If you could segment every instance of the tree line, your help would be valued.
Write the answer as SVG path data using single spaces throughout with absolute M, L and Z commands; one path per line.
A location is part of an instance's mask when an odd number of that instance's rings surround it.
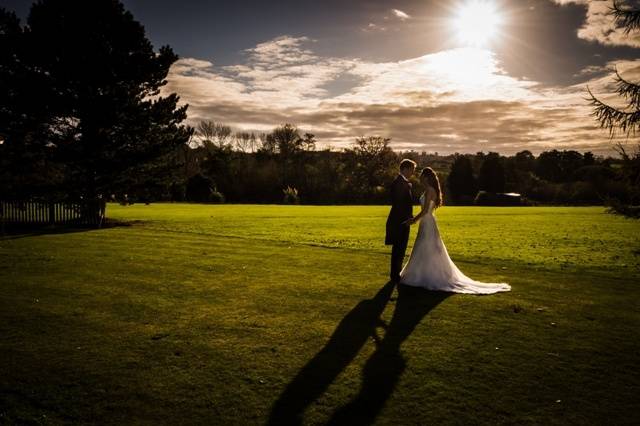
M 479 190 L 495 193 L 513 192 L 521 194 L 532 204 L 602 205 L 617 200 L 630 204 L 636 200 L 632 171 L 638 172 L 637 164 L 627 158 L 599 157 L 590 152 L 582 153 L 571 150 L 552 150 L 536 155 L 526 150 L 507 156 L 492 152 L 487 153 L 442 155 L 415 151 L 395 152 L 391 147 L 391 139 L 375 136 L 356 138 L 351 146 L 342 150 L 320 149 L 316 137 L 292 124 L 278 126 L 268 133 L 233 132 L 230 126 L 210 121 L 203 121 L 197 125 L 192 140 L 180 148 L 170 160 L 180 168 L 159 186 L 140 185 L 140 192 L 130 192 L 127 199 L 140 201 L 153 200 L 203 202 L 337 204 L 388 204 L 387 186 L 398 172 L 398 164 L 403 157 L 413 159 L 421 167 L 430 166 L 440 174 L 447 204 L 465 205 L 473 204 Z M 420 182 L 414 177 L 414 188 L 420 192 Z

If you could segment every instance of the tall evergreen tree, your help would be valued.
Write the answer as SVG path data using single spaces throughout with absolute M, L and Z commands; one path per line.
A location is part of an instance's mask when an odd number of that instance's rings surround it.
M 467 156 L 461 155 L 457 155 L 451 166 L 450 173 L 447 179 L 447 185 L 454 201 L 459 202 L 466 197 L 474 197 L 477 192 L 477 182 L 474 176 L 471 161 Z
M 49 120 L 48 105 L 41 95 L 46 87 L 43 73 L 38 73 L 26 60 L 29 51 L 26 41 L 25 31 L 15 14 L 0 7 L 0 197 L 5 198 L 21 198 L 24 193 L 39 195 L 51 189 L 51 185 L 58 181 L 60 171 L 50 162 L 52 150 L 40 142 L 45 139 L 52 126 Z
M 490 152 L 485 158 L 480 169 L 479 177 L 478 179 L 479 189 L 482 190 L 494 193 L 504 192 L 505 184 L 505 171 L 500 157 L 498 153 Z
M 532 172 L 535 168 L 535 164 L 536 160 L 534 155 L 528 150 L 524 150 L 517 153 L 514 157 L 514 161 L 517 168 L 522 172 Z
M 23 75 L 24 69 L 20 62 L 21 45 L 23 38 L 23 30 L 15 13 L 8 11 L 4 8 L 0 8 L 0 139 L 5 143 L 12 139 L 12 132 L 21 126 L 22 123 L 16 123 L 22 113 L 19 103 L 21 98 L 18 88 Z
M 67 191 L 79 196 L 89 197 L 127 191 L 127 187 L 144 175 L 145 165 L 167 154 L 188 141 L 192 130 L 181 124 L 186 117 L 187 106 L 179 107 L 177 94 L 161 95 L 170 66 L 178 59 L 167 45 L 155 51 L 143 28 L 118 0 L 40 0 L 33 5 L 21 40 L 24 47 L 19 58 L 36 76 L 37 92 L 31 91 L 26 98 L 45 107 L 44 113 L 29 112 L 32 118 L 48 130 L 32 142 L 49 148 L 55 161 L 64 165 Z M 16 137 L 11 143 L 24 145 L 30 142 L 24 137 Z
M 617 108 L 607 104 L 599 99 L 589 90 L 590 99 L 594 109 L 594 115 L 602 127 L 608 129 L 612 135 L 617 131 L 621 131 L 627 135 L 634 134 L 640 127 L 640 84 L 629 81 L 621 76 L 617 69 L 616 72 L 616 92 L 626 103 L 626 108 Z M 623 28 L 626 34 L 640 30 L 640 9 L 636 9 L 624 6 L 617 1 L 614 1 L 611 13 L 614 17 L 618 25 Z
M 620 98 L 626 103 L 625 107 L 617 108 L 607 104 L 599 99 L 589 90 L 594 115 L 602 127 L 608 129 L 612 137 L 618 130 L 629 136 L 635 135 L 640 128 L 640 83 L 627 80 L 616 69 L 616 91 Z M 640 202 L 640 144 L 635 153 L 629 153 L 622 144 L 618 144 L 617 149 L 623 160 L 622 176 L 630 189 L 630 201 L 624 202 L 615 198 L 609 199 L 613 211 L 629 216 L 640 217 L 640 208 L 631 206 Z M 624 5 L 617 0 L 614 0 L 611 13 L 619 26 L 623 28 L 626 34 L 640 30 L 640 8 L 635 8 Z

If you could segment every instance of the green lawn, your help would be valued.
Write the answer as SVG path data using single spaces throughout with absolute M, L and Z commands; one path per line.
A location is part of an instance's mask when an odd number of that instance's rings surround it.
M 640 222 L 605 214 L 602 208 L 494 208 L 444 207 L 437 213 L 440 230 L 454 262 L 473 279 L 511 282 L 513 292 L 487 296 L 451 295 L 387 286 L 389 250 L 382 244 L 387 207 L 215 206 L 157 204 L 107 207 L 108 216 L 131 224 L 98 230 L 6 236 L 0 242 L 0 424 L 297 424 L 515 424 L 639 424 L 640 413 Z

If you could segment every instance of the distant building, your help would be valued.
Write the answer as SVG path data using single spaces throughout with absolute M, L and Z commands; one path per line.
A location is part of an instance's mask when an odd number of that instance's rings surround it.
M 474 201 L 474 204 L 480 206 L 519 206 L 523 205 L 523 200 L 521 194 L 517 193 L 493 193 L 485 191 L 479 191 Z

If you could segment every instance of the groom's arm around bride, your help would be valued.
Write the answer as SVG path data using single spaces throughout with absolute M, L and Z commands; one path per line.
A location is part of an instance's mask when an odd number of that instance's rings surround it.
M 399 282 L 400 278 L 400 274 L 408 243 L 410 228 L 405 222 L 413 217 L 413 198 L 411 186 L 409 180 L 416 168 L 416 163 L 411 160 L 405 159 L 400 164 L 400 172 L 391 185 L 390 192 L 391 203 L 392 205 L 386 224 L 386 230 L 385 245 L 392 245 L 390 276 L 391 281 L 395 282 Z

